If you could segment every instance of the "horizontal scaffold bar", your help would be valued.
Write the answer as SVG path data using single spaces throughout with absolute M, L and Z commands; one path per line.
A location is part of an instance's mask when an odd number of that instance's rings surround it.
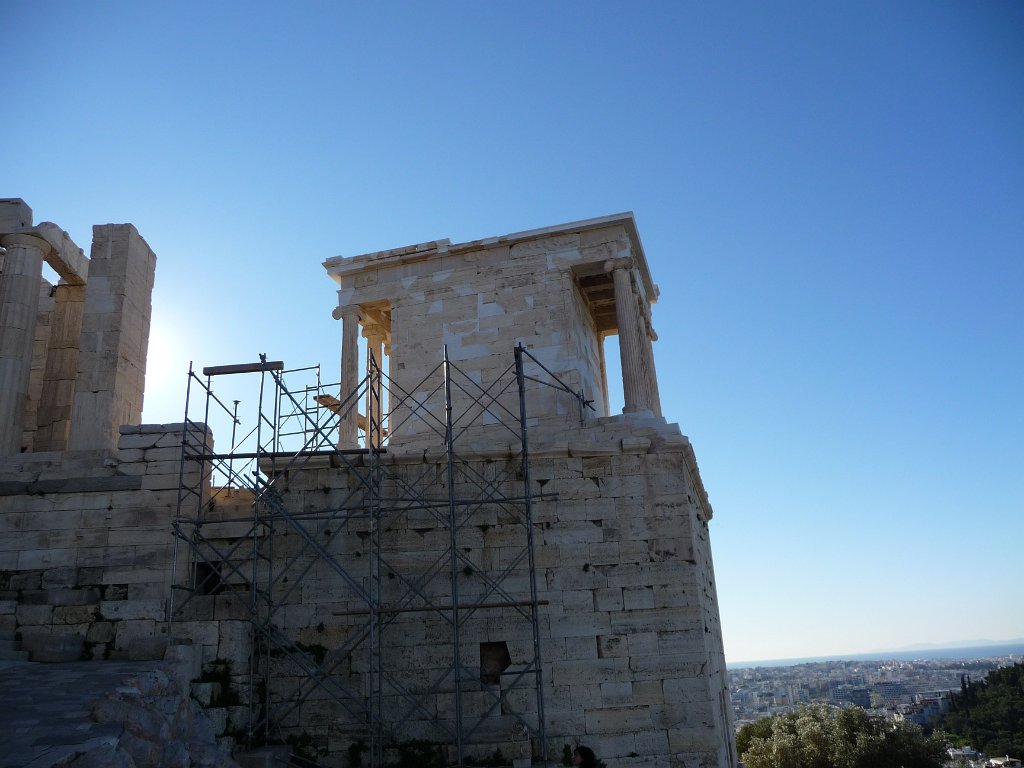
M 212 376 L 234 374 L 259 372 L 268 371 L 278 371 L 283 370 L 284 366 L 283 361 L 263 361 L 254 363 L 203 367 L 203 374 L 207 376 Z
M 511 601 L 484 603 L 468 603 L 457 606 L 458 610 L 476 610 L 498 608 L 511 608 L 525 606 L 540 606 L 549 604 L 549 600 L 524 600 L 522 601 Z M 449 604 L 437 606 L 396 607 L 394 608 L 380 607 L 376 613 L 387 613 L 392 614 L 418 612 L 435 612 L 452 610 L 453 606 Z M 331 612 L 335 616 L 370 615 L 370 610 L 359 610 Z
M 386 449 L 380 448 L 369 449 L 361 448 L 347 449 L 316 450 L 306 451 L 277 451 L 253 452 L 194 454 L 186 454 L 185 459 L 191 461 L 207 461 L 237 459 L 273 458 L 278 459 L 296 457 L 309 457 L 343 455 L 366 455 L 372 452 L 380 454 L 386 453 Z

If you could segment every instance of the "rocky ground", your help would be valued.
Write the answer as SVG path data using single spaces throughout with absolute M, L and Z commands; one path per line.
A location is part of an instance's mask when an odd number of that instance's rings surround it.
M 184 694 L 169 672 L 160 662 L 71 662 L 50 664 L 0 661 L 0 768 L 211 768 L 215 766 L 236 767 L 225 748 L 217 742 L 211 722 L 194 701 Z

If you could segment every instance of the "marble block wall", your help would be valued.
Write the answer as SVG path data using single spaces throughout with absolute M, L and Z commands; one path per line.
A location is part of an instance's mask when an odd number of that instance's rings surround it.
M 627 765 L 720 767 L 733 765 L 732 728 L 708 528 L 711 509 L 698 477 L 692 447 L 675 426 L 653 418 L 645 425 L 602 417 L 567 438 L 538 441 L 530 466 L 542 688 L 549 755 L 558 758 L 564 744 L 592 744 L 609 766 Z M 447 523 L 447 464 L 439 457 L 397 452 L 382 456 L 380 498 L 385 499 L 375 540 L 359 489 L 368 470 L 313 465 L 278 479 L 281 500 L 333 562 L 312 555 L 303 537 L 281 530 L 260 545 L 287 566 L 276 572 L 274 625 L 348 689 L 366 698 L 375 689 L 365 596 L 376 591 L 385 612 L 376 648 L 385 677 L 382 700 L 386 732 L 396 740 L 446 741 L 445 728 L 455 728 L 455 684 L 449 672 L 455 648 L 448 607 L 452 602 L 451 538 Z M 455 475 L 454 498 L 463 509 L 454 542 L 457 555 L 455 578 L 459 604 L 483 606 L 463 614 L 460 635 L 462 717 L 474 730 L 466 742 L 467 755 L 488 756 L 498 747 L 506 756 L 526 760 L 539 751 L 518 718 L 537 726 L 534 677 L 518 678 L 534 659 L 532 623 L 505 601 L 528 601 L 531 593 L 523 507 L 479 496 L 480 482 L 492 483 L 507 499 L 523 495 L 518 458 L 496 451 L 486 456 L 463 454 Z M 313 689 L 297 666 L 279 654 L 271 657 L 270 695 L 284 733 L 309 738 L 328 755 L 340 755 L 365 735 L 365 725 L 346 706 Z M 247 497 L 219 504 L 206 531 L 221 552 L 246 533 Z M 238 593 L 201 597 L 185 620 L 244 618 L 245 585 L 235 572 Z M 487 650 L 508 648 L 507 666 L 485 680 Z M 300 691 L 308 698 L 300 708 L 287 707 Z M 242 669 L 248 658 L 231 658 L 233 669 Z
M 59 635 L 79 644 L 81 658 L 163 659 L 167 644 L 166 618 L 174 545 L 171 526 L 177 509 L 182 424 L 123 426 L 119 450 L 75 453 L 28 453 L 6 459 L 0 466 L 0 569 L 5 581 L 0 586 L 0 630 L 17 633 L 25 651 L 32 651 L 33 638 Z M 193 480 L 199 466 L 185 466 L 185 481 Z

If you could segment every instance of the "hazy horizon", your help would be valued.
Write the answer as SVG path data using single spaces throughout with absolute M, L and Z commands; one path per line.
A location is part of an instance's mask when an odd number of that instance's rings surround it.
M 998 650 L 1012 649 L 1011 653 L 1024 655 L 1024 638 L 1014 638 L 1001 641 L 961 641 L 948 644 L 929 645 L 925 644 L 899 648 L 877 649 L 866 651 L 854 651 L 843 653 L 789 657 L 732 660 L 727 658 L 727 665 L 731 667 L 749 667 L 761 664 L 770 666 L 804 663 L 822 661 L 863 660 L 896 658 L 916 653 L 932 654 L 921 658 L 945 658 L 947 657 L 934 655 L 949 651 L 972 651 L 972 657 L 979 657 L 981 652 L 987 649 Z

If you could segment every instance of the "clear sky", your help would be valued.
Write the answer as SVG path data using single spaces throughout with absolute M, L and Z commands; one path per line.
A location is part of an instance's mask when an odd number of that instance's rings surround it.
M 663 410 L 692 439 L 715 511 L 712 538 L 727 657 L 732 661 L 849 653 L 917 644 L 1024 637 L 1024 9 L 1020 2 L 598 3 L 0 2 L 0 58 L 5 84 L 0 130 L 0 196 L 24 197 L 40 220 L 55 220 L 87 251 L 93 223 L 133 222 L 159 256 L 145 420 L 180 421 L 188 360 L 200 366 L 253 360 L 262 351 L 293 366 L 319 362 L 336 371 L 339 351 L 334 289 L 322 260 L 446 237 L 454 242 L 633 210 L 662 299 L 654 309 Z

